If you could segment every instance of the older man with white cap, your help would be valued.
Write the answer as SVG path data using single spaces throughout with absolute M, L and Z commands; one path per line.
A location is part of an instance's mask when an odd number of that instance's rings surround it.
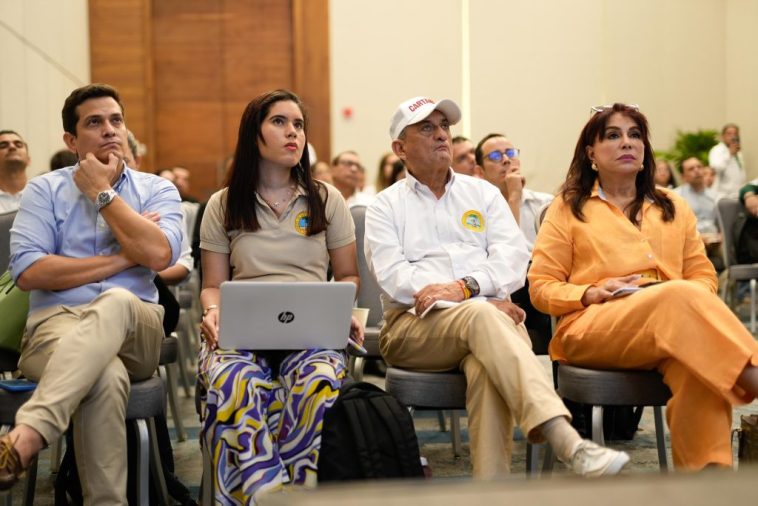
M 569 424 L 569 414 L 530 347 L 522 310 L 509 301 L 509 294 L 523 286 L 529 257 L 525 240 L 498 189 L 483 180 L 452 172 L 450 126 L 460 121 L 461 111 L 451 99 L 437 102 L 425 97 L 416 97 L 401 103 L 392 118 L 390 129 L 393 151 L 407 166 L 406 182 L 394 185 L 379 194 L 366 213 L 366 242 L 370 265 L 382 289 L 385 323 L 380 336 L 380 350 L 387 361 L 396 366 L 428 371 L 462 369 L 468 382 L 466 398 L 474 477 L 488 479 L 509 473 L 513 426 L 516 421 L 532 442 L 549 441 L 559 458 L 579 475 L 596 476 L 615 474 L 628 462 L 628 455 L 584 441 Z

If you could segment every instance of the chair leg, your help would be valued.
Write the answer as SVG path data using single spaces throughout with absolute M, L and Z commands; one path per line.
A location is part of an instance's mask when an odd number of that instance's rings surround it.
M 36 480 L 38 465 L 38 459 L 36 455 L 30 463 L 25 481 L 24 490 L 24 506 L 32 506 L 34 503 Z
M 173 334 L 177 337 L 177 361 L 179 372 L 179 380 L 181 383 L 186 397 L 191 397 L 191 390 L 190 381 L 187 372 L 187 365 L 191 362 L 189 349 L 191 349 L 190 337 L 187 333 L 187 328 L 192 325 L 188 324 L 182 324 L 183 332 Z M 185 321 L 187 316 L 183 309 L 180 315 L 180 322 Z
M 50 470 L 52 474 L 58 473 L 60 466 L 63 453 L 63 445 L 65 440 L 65 436 L 61 436 L 51 447 L 50 462 Z
M 137 444 L 136 448 L 137 466 L 136 480 L 137 498 L 137 503 L 141 506 L 149 506 L 149 434 L 146 419 L 137 419 L 135 422 L 137 429 Z
M 545 450 L 542 474 L 543 477 L 547 477 L 551 475 L 554 465 L 557 459 L 557 457 L 554 452 L 551 445 L 548 443 L 544 443 Z
M 592 440 L 599 445 L 604 446 L 605 444 L 604 440 L 603 427 L 603 406 L 592 406 Z
M 159 375 L 160 375 L 166 378 L 166 388 L 168 395 L 169 408 L 171 416 L 174 422 L 178 442 L 182 442 L 187 439 L 187 435 L 183 425 L 181 414 L 177 405 L 178 388 L 176 382 L 176 378 L 173 372 L 173 368 L 177 365 L 176 363 L 164 365 L 159 367 Z
M 459 411 L 455 410 L 451 410 L 451 437 L 453 449 L 454 457 L 456 458 L 460 458 L 462 451 L 461 435 L 460 422 L 460 415 Z
M 157 486 L 159 493 L 161 504 L 168 506 L 172 503 L 167 490 L 165 477 L 163 472 L 163 468 L 154 419 L 151 418 L 147 420 L 149 433 L 150 447 L 150 470 L 153 481 Z
M 542 445 L 537 444 L 533 444 L 527 441 L 526 446 L 526 467 L 525 472 L 527 479 L 535 478 L 539 477 L 538 465 L 540 448 Z
M 750 279 L 750 325 L 751 333 L 755 335 L 756 329 L 756 279 Z
M 205 443 L 201 441 L 201 446 L 203 462 L 203 468 L 200 494 L 201 504 L 206 505 L 210 505 L 214 504 L 214 498 L 215 494 L 213 484 L 214 480 L 213 477 L 213 468 L 210 453 Z
M 659 463 L 661 472 L 666 474 L 668 468 L 665 439 L 665 427 L 664 425 L 661 406 L 654 406 L 654 418 L 656 434 L 656 439 Z
M 353 378 L 357 381 L 362 381 L 364 376 L 364 371 L 366 360 L 364 357 L 355 356 L 350 358 L 353 359 Z
M 441 432 L 445 432 L 447 431 L 446 424 L 446 418 L 445 414 L 443 410 L 439 410 L 437 413 L 438 415 L 439 431 Z

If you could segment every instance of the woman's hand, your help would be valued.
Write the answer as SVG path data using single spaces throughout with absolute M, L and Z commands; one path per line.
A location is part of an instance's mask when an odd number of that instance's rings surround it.
M 350 335 L 350 339 L 356 343 L 362 346 L 364 341 L 365 335 L 364 329 L 362 324 L 353 316 L 351 318 Z
M 624 287 L 632 287 L 636 286 L 633 282 L 641 278 L 642 276 L 638 274 L 615 278 L 608 279 L 602 286 L 588 288 L 585 292 L 581 300 L 582 304 L 585 306 L 604 302 L 611 296 L 614 291 Z
M 205 340 L 210 351 L 212 351 L 218 348 L 218 326 L 219 308 L 217 307 L 209 310 L 203 317 L 201 323 L 201 335 Z

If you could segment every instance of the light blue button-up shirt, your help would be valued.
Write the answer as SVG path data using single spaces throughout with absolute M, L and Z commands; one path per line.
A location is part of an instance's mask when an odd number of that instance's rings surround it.
M 44 174 L 30 180 L 26 187 L 11 232 L 11 251 L 10 268 L 14 281 L 36 261 L 48 255 L 81 258 L 118 253 L 121 248 L 112 232 L 92 201 L 79 191 L 73 180 L 74 166 Z M 181 251 L 182 217 L 178 191 L 170 182 L 157 176 L 132 170 L 126 167 L 113 188 L 123 200 L 137 212 L 154 211 L 160 215 L 159 226 L 166 236 L 172 251 L 171 265 L 175 263 Z M 30 313 L 41 308 L 57 305 L 71 306 L 89 303 L 100 294 L 111 288 L 118 287 L 127 289 L 143 300 L 156 303 L 159 298 L 153 280 L 155 272 L 143 266 L 135 266 L 100 281 L 60 291 L 33 290 L 30 295 Z

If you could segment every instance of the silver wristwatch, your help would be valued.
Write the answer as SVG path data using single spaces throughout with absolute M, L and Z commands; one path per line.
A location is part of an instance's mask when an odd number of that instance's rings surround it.
M 95 202 L 98 212 L 104 208 L 111 203 L 118 194 L 112 189 L 110 189 L 105 191 L 99 192 L 96 198 Z

